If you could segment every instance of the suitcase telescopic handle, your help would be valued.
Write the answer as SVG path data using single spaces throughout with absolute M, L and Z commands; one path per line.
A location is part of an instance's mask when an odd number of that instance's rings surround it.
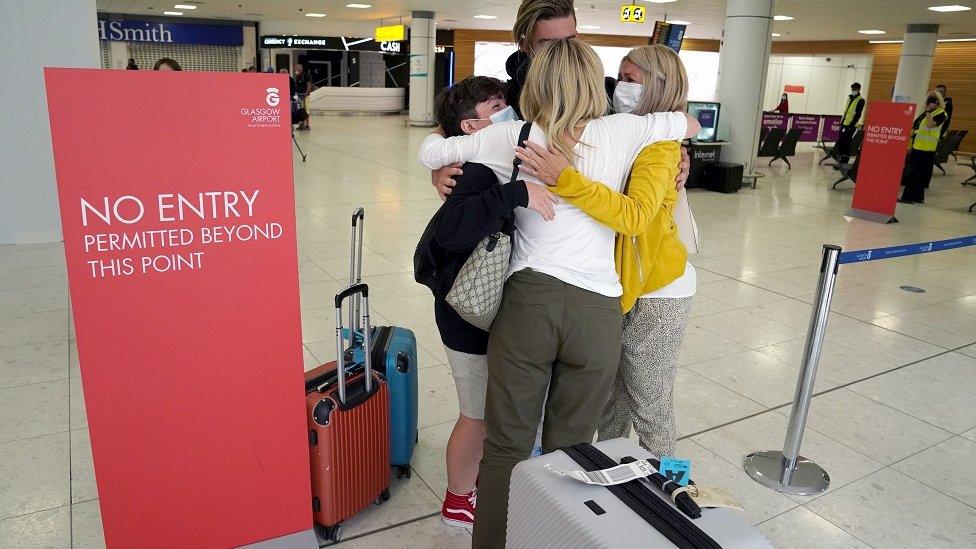
M 363 305 L 363 344 L 365 359 L 365 389 L 367 394 L 372 391 L 372 368 L 370 348 L 371 330 L 370 325 L 368 291 L 368 284 L 360 283 L 343 290 L 335 296 L 336 334 L 337 367 L 339 398 L 343 406 L 347 403 L 346 394 L 345 364 L 343 342 L 343 318 L 342 303 L 347 299 L 354 296 L 361 296 Z M 355 334 L 350 326 L 349 334 L 350 348 L 354 344 Z
M 349 285 L 352 286 L 362 282 L 363 242 L 364 218 L 364 207 L 357 207 L 353 212 L 351 217 L 352 233 L 350 248 L 350 270 Z M 360 315 L 360 304 L 357 298 L 349 313 L 349 324 L 350 330 L 358 331 L 361 327 L 359 323 Z

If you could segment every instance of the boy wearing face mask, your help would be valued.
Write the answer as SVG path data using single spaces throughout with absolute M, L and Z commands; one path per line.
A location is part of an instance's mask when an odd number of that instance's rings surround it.
M 481 164 L 468 163 L 463 166 L 463 174 L 456 177 L 454 191 L 432 218 L 425 233 L 434 236 L 429 241 L 425 238 L 418 247 L 415 258 L 417 280 L 431 287 L 435 297 L 435 319 L 453 375 L 458 396 L 460 414 L 447 445 L 447 467 L 448 485 L 442 509 L 442 520 L 447 524 L 471 529 L 474 522 L 476 483 L 485 435 L 484 411 L 487 386 L 487 346 L 489 334 L 463 320 L 444 299 L 454 282 L 461 267 L 484 237 L 504 230 L 510 237 L 514 231 L 515 209 L 519 207 L 533 208 L 549 221 L 553 218 L 555 199 L 544 186 L 519 181 L 501 186 L 493 171 Z M 471 134 L 492 124 L 516 119 L 514 111 L 505 101 L 505 84 L 494 78 L 473 76 L 441 92 L 435 100 L 434 113 L 442 134 L 448 137 Z

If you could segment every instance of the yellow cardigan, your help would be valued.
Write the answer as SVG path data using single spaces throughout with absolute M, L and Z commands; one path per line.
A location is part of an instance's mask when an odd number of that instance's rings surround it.
M 667 141 L 646 146 L 638 155 L 631 170 L 625 194 L 617 193 L 605 185 L 588 179 L 571 167 L 564 168 L 551 191 L 582 210 L 596 220 L 617 232 L 615 247 L 616 268 L 623 287 L 621 299 L 622 311 L 630 312 L 639 297 L 669 284 L 684 274 L 688 253 L 679 238 L 673 214 L 677 196 L 675 181 L 680 160 L 680 149 L 677 142 Z

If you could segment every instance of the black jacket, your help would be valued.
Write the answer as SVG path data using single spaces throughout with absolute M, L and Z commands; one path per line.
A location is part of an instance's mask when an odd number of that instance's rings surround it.
M 524 119 L 520 109 L 520 96 L 530 64 L 530 57 L 523 51 L 517 49 L 506 61 L 506 70 L 510 77 L 507 90 L 506 99 L 508 105 L 512 106 L 518 115 L 520 119 Z M 609 77 L 605 77 L 605 86 L 608 102 L 608 113 L 611 109 L 613 95 L 616 84 L 616 79 Z
M 456 184 L 452 192 L 432 218 L 425 233 L 432 232 L 425 249 L 418 249 L 418 254 L 425 254 L 435 266 L 436 274 L 432 288 L 435 298 L 435 320 L 445 346 L 457 351 L 472 354 L 486 354 L 488 333 L 464 321 L 444 299 L 464 263 L 482 239 L 499 231 L 512 235 L 514 231 L 514 211 L 516 207 L 528 207 L 528 193 L 524 181 L 500 185 L 494 172 L 482 164 L 468 163 L 462 166 L 463 174 L 455 178 Z

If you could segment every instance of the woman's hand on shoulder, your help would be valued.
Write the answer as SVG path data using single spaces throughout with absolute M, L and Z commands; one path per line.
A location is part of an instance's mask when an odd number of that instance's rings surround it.
M 446 200 L 447 196 L 453 192 L 453 188 L 457 182 L 452 178 L 463 174 L 460 163 L 456 163 L 431 171 L 431 182 L 437 191 L 441 200 Z
M 676 177 L 675 186 L 677 191 L 684 189 L 690 172 L 690 157 L 686 147 L 683 146 L 680 148 L 681 152 L 681 159 L 678 166 L 679 172 Z
M 571 165 L 570 161 L 562 154 L 557 151 L 543 147 L 530 141 L 525 141 L 525 147 L 516 146 L 516 155 L 522 162 L 522 171 L 535 177 L 549 186 L 555 186 L 562 171 Z
M 688 113 L 682 113 L 686 115 L 687 123 L 687 129 L 685 137 L 689 139 L 697 135 L 701 129 L 701 125 L 699 121 L 695 117 Z
M 547 221 L 553 221 L 555 214 L 554 207 L 557 202 L 556 198 L 545 186 L 533 183 L 524 183 L 528 194 L 528 208 L 537 211 Z

